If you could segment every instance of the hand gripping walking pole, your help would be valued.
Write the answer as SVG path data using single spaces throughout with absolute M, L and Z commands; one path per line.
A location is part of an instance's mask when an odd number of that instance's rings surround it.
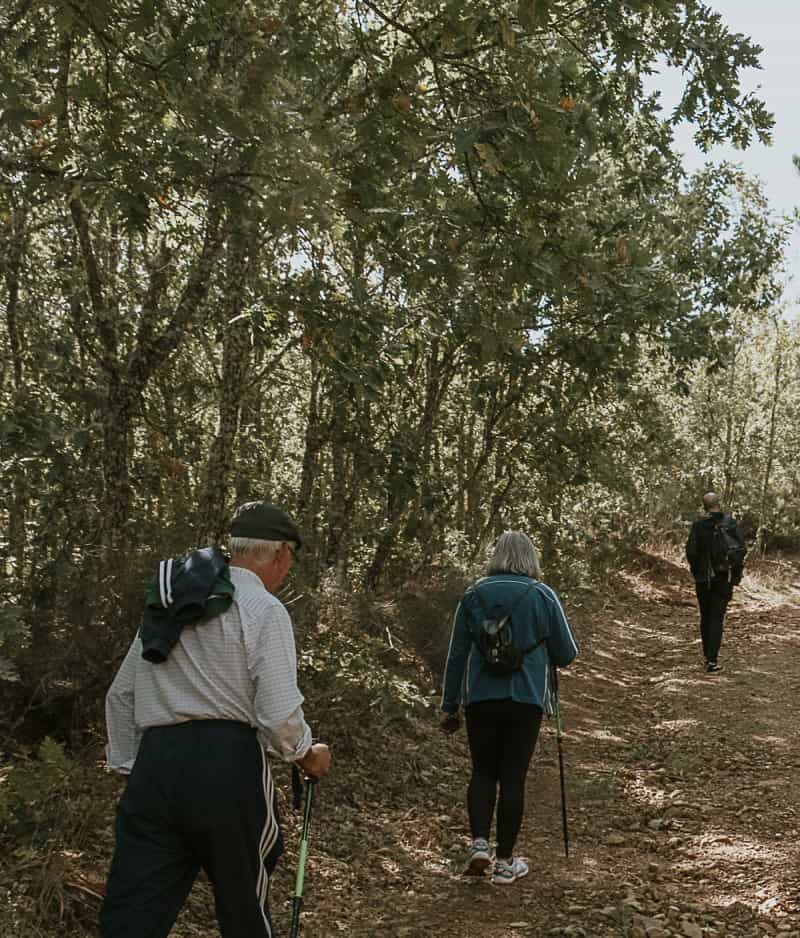
M 552 670 L 553 672 L 553 683 L 555 702 L 555 709 L 558 755 L 559 762 L 563 832 L 565 855 L 566 859 L 569 860 L 569 840 L 567 818 L 564 765 L 563 756 L 562 729 L 561 723 L 560 706 L 557 671 L 555 665 Z
M 308 847 L 308 839 L 312 808 L 312 799 L 314 784 L 314 779 L 306 778 L 305 783 L 305 795 L 303 823 L 294 894 L 290 938 L 297 938 L 298 934 L 303 896 L 305 869 Z M 293 776 L 293 786 L 296 795 L 299 784 L 299 771 L 297 776 Z

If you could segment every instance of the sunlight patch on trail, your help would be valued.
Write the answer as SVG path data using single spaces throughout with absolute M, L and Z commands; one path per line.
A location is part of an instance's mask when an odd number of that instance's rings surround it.
M 594 668 L 584 668 L 584 672 L 590 677 L 598 681 L 609 683 L 615 686 L 627 689 L 634 683 L 630 680 L 621 680 L 617 678 L 614 678 Z
M 693 718 L 686 718 L 682 719 L 663 720 L 655 725 L 655 731 L 687 731 L 701 725 L 700 720 Z
M 712 859 L 723 860 L 732 860 L 738 863 L 747 860 L 756 860 L 781 863 L 786 860 L 786 850 L 781 846 L 770 847 L 759 841 L 741 837 L 737 838 L 726 832 L 706 832 L 692 838 L 690 852 L 697 860 L 685 861 L 681 866 L 694 867 L 700 864 L 705 870 Z
M 684 693 L 691 688 L 705 688 L 708 684 L 708 677 L 673 677 L 659 678 L 661 677 L 650 678 L 650 682 L 657 685 L 661 689 L 674 693 Z M 714 676 L 713 679 L 715 683 L 721 684 L 725 678 L 722 676 Z
M 630 741 L 625 737 L 619 736 L 605 729 L 587 730 L 576 729 L 571 731 L 570 737 L 585 737 L 593 739 L 622 744 L 626 744 Z
M 653 582 L 651 571 L 634 572 L 622 570 L 618 575 L 626 587 L 639 598 L 649 603 L 658 603 L 671 604 L 677 602 L 682 605 L 682 593 L 684 585 L 683 579 L 677 579 L 659 583 Z
M 789 748 L 790 744 L 790 741 L 783 737 L 771 736 L 766 736 L 752 735 L 752 740 L 760 744 L 765 744 L 771 746 L 778 746 L 782 748 Z M 793 745 L 795 741 L 793 739 L 791 745 Z

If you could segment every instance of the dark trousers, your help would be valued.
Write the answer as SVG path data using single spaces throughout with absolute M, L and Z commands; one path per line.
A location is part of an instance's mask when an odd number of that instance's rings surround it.
M 718 656 L 722 638 L 724 618 L 728 604 L 732 596 L 733 586 L 727 579 L 716 578 L 708 582 L 696 582 L 696 591 L 700 612 L 700 629 L 705 660 L 716 662 Z
M 525 780 L 538 736 L 543 711 L 538 706 L 518 703 L 510 699 L 484 701 L 470 704 L 465 709 L 466 724 L 473 767 L 467 799 L 472 838 L 489 838 L 491 823 L 497 801 L 497 856 L 503 858 L 511 857 L 521 825 L 524 809 Z
M 270 876 L 283 849 L 273 783 L 267 759 L 252 727 L 231 721 L 194 721 L 148 729 L 144 734 L 131 776 L 118 806 L 115 829 L 116 844 L 100 916 L 102 938 L 166 938 L 201 868 L 207 873 L 213 887 L 217 918 L 223 938 L 275 938 L 267 904 Z

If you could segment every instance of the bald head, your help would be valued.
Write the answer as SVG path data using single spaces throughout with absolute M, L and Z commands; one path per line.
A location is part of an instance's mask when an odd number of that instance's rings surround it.
M 709 512 L 717 511 L 721 510 L 721 501 L 719 496 L 713 492 L 709 492 L 704 495 L 702 500 L 704 509 Z

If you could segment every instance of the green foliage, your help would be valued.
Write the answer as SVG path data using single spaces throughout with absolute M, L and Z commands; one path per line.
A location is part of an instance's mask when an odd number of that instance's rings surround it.
M 800 374 L 798 370 L 800 339 L 796 320 L 789 318 L 785 310 L 778 308 L 767 310 L 737 310 L 718 359 L 695 366 L 689 392 L 674 424 L 682 456 L 675 478 L 684 491 L 678 499 L 688 506 L 696 506 L 699 490 L 718 489 L 726 504 L 744 518 L 747 536 L 764 548 L 772 537 L 789 538 L 796 532 L 799 519 L 794 508 L 798 482 L 794 456 L 798 443 L 796 427 L 800 397 Z
M 22 847 L 56 846 L 71 843 L 74 833 L 72 826 L 78 822 L 65 807 L 75 795 L 79 775 L 86 770 L 66 754 L 64 746 L 47 737 L 42 741 L 34 758 L 19 761 L 4 769 L 0 791 L 0 836 Z
M 0 607 L 0 681 L 11 682 L 19 681 L 19 672 L 15 662 L 17 657 L 27 644 L 30 636 L 30 630 L 24 619 L 24 611 L 20 606 L 3 603 Z
M 672 444 L 684 431 L 658 411 L 679 383 L 689 388 L 698 361 L 726 360 L 737 309 L 763 310 L 774 302 L 784 235 L 755 184 L 730 166 L 711 167 L 687 182 L 672 146 L 673 123 L 694 119 L 703 144 L 767 139 L 772 121 L 761 102 L 740 92 L 737 75 L 758 60 L 758 49 L 700 1 L 585 5 L 578 14 L 569 1 L 287 3 L 269 12 L 231 0 L 143 5 L 108 1 L 19 6 L 0 13 L 0 268 L 0 511 L 7 533 L 0 550 L 30 643 L 21 655 L 6 644 L 29 641 L 7 620 L 0 641 L 19 669 L 18 703 L 66 696 L 90 710 L 137 622 L 141 583 L 159 556 L 221 538 L 234 502 L 263 495 L 285 503 L 299 516 L 308 546 L 301 573 L 313 589 L 330 578 L 353 589 L 412 583 L 429 567 L 471 569 L 504 526 L 525 526 L 542 545 L 551 580 L 580 580 L 586 547 L 602 558 L 640 529 L 626 518 L 644 503 L 651 478 L 670 478 Z M 685 94 L 675 114 L 665 115 L 642 81 L 664 58 L 685 72 Z M 431 608 L 409 609 L 426 658 L 440 663 L 445 600 L 434 589 Z M 791 486 L 775 463 L 764 478 Z
M 299 671 L 310 698 L 324 702 L 321 709 L 313 715 L 318 723 L 339 725 L 338 745 L 350 746 L 360 735 L 359 721 L 353 721 L 352 715 L 369 711 L 382 726 L 408 726 L 412 718 L 428 705 L 425 695 L 412 679 L 403 677 L 388 666 L 390 658 L 396 663 L 397 657 L 384 641 L 359 635 L 331 634 L 300 655 Z

